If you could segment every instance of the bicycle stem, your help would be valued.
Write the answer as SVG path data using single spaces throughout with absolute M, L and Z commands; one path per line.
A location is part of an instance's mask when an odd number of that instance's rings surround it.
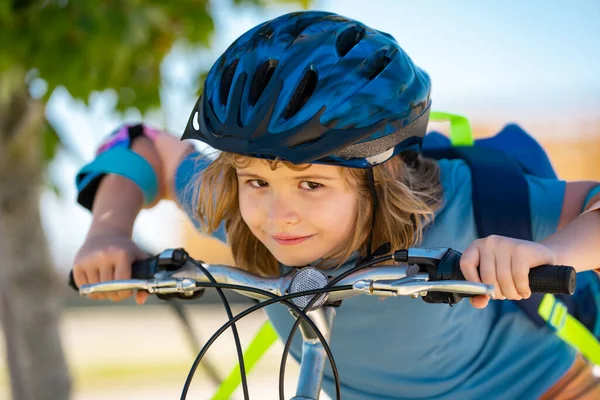
M 291 400 L 318 400 L 321 390 L 322 382 L 324 374 L 325 364 L 327 357 L 323 345 L 315 334 L 305 321 L 302 321 L 299 326 L 303 339 L 299 379 L 296 394 Z M 317 310 L 312 311 L 307 314 L 320 330 L 322 334 L 328 342 L 330 341 L 332 324 L 336 314 L 335 307 L 323 307 Z M 292 316 L 297 317 L 291 309 Z

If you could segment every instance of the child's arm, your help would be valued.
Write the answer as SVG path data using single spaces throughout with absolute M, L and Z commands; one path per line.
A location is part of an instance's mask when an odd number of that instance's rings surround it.
M 548 264 L 573 266 L 578 272 L 600 268 L 600 195 L 599 182 L 568 182 L 566 186 L 557 231 L 551 235 L 537 243 L 498 236 L 492 236 L 474 241 L 465 251 L 461 260 L 461 268 L 467 280 L 495 285 L 496 298 L 518 300 L 530 297 L 528 274 L 530 269 L 540 265 Z M 482 296 L 472 299 L 474 307 L 481 308 L 486 306 L 489 299 Z
M 177 165 L 184 156 L 193 150 L 190 144 L 182 142 L 167 133 L 154 132 L 153 137 L 139 136 L 130 144 L 129 149 L 143 158 L 149 165 L 155 176 L 156 188 L 152 201 L 145 202 L 144 190 L 131 179 L 117 174 L 107 173 L 102 177 L 95 191 L 91 202 L 92 222 L 85 241 L 75 258 L 73 271 L 76 284 L 78 285 L 116 279 L 127 279 L 131 277 L 131 263 L 137 259 L 148 257 L 131 241 L 133 225 L 138 214 L 142 208 L 150 208 L 163 199 L 175 199 L 173 180 Z M 128 297 L 132 294 L 124 291 L 105 295 L 95 295 L 91 298 L 102 299 L 109 298 L 115 302 Z M 147 295 L 139 293 L 137 297 L 138 302 L 142 302 Z
M 546 246 L 552 249 L 556 256 L 556 264 L 573 266 L 578 272 L 600 268 L 600 187 L 598 182 L 569 182 L 567 186 L 558 231 L 541 242 Z

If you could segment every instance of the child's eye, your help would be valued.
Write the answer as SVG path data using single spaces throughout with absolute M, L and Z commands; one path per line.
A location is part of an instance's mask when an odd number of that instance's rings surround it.
M 264 181 L 265 180 L 254 179 L 252 180 L 247 181 L 247 185 L 248 183 L 251 187 L 258 188 L 268 187 L 268 182 Z
M 323 185 L 319 183 L 310 181 L 302 181 L 300 184 L 301 188 L 305 190 L 311 191 L 315 191 L 318 190 L 323 187 Z

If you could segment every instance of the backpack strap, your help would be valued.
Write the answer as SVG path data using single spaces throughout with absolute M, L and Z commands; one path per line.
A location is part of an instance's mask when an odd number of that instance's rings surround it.
M 493 149 L 482 147 L 451 147 L 453 148 L 424 150 L 423 156 L 436 159 L 463 159 L 470 168 L 472 179 L 472 198 L 474 215 L 479 237 L 485 237 L 494 234 L 527 240 L 532 240 L 531 214 L 530 210 L 528 185 L 524 174 L 518 163 L 503 152 Z
M 538 312 L 549 327 L 554 330 L 557 336 L 580 352 L 583 356 L 596 365 L 600 365 L 600 343 L 591 331 L 575 317 L 569 313 L 567 307 L 561 300 L 550 294 L 546 294 L 542 296 L 542 300 L 539 305 Z M 517 303 L 529 302 L 529 299 Z
M 529 190 L 525 175 L 519 164 L 504 152 L 486 147 L 455 147 L 446 149 L 424 150 L 424 156 L 436 159 L 464 159 L 470 169 L 472 180 L 472 197 L 474 216 L 478 233 L 478 237 L 483 238 L 494 234 L 524 240 L 533 241 L 533 235 L 531 221 L 531 213 L 529 199 Z M 542 327 L 547 325 L 547 321 L 540 315 L 538 310 L 543 298 L 543 294 L 533 293 L 530 298 L 516 303 L 535 325 Z M 572 299 L 564 299 L 570 302 Z

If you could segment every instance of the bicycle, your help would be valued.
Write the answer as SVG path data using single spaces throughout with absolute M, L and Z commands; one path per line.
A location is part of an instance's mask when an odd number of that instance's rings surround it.
M 84 296 L 95 293 L 128 290 L 145 290 L 162 298 L 178 298 L 187 299 L 196 297 L 208 287 L 217 288 L 229 319 L 206 343 L 200 351 L 190 370 L 182 391 L 181 399 L 185 399 L 195 372 L 201 360 L 215 340 L 228 328 L 232 328 L 237 349 L 244 398 L 249 399 L 243 357 L 235 323 L 247 315 L 270 304 L 281 302 L 287 305 L 296 320 L 285 345 L 280 366 L 279 383 L 279 398 L 285 399 L 283 381 L 287 356 L 296 330 L 300 329 L 303 339 L 299 378 L 296 393 L 292 400 L 317 400 L 320 394 L 326 359 L 330 363 L 334 378 L 337 399 L 341 399 L 339 374 L 328 343 L 335 314 L 343 299 L 358 295 L 422 297 L 427 303 L 444 303 L 452 305 L 464 298 L 479 295 L 493 295 L 493 286 L 480 283 L 467 282 L 461 272 L 459 265 L 461 253 L 449 248 L 411 248 L 395 251 L 388 255 L 375 255 L 367 260 L 359 261 L 356 266 L 334 278 L 328 277 L 324 271 L 311 267 L 294 269 L 278 278 L 266 278 L 232 267 L 217 265 L 206 266 L 190 257 L 183 249 L 169 249 L 152 258 L 134 263 L 132 267 L 132 279 L 104 282 L 76 287 L 71 271 L 70 284 Z M 535 293 L 573 294 L 576 286 L 576 273 L 572 267 L 544 265 L 531 269 L 529 275 L 531 291 Z M 231 289 L 260 301 L 234 317 L 221 289 Z M 394 265 L 377 265 L 392 261 Z

